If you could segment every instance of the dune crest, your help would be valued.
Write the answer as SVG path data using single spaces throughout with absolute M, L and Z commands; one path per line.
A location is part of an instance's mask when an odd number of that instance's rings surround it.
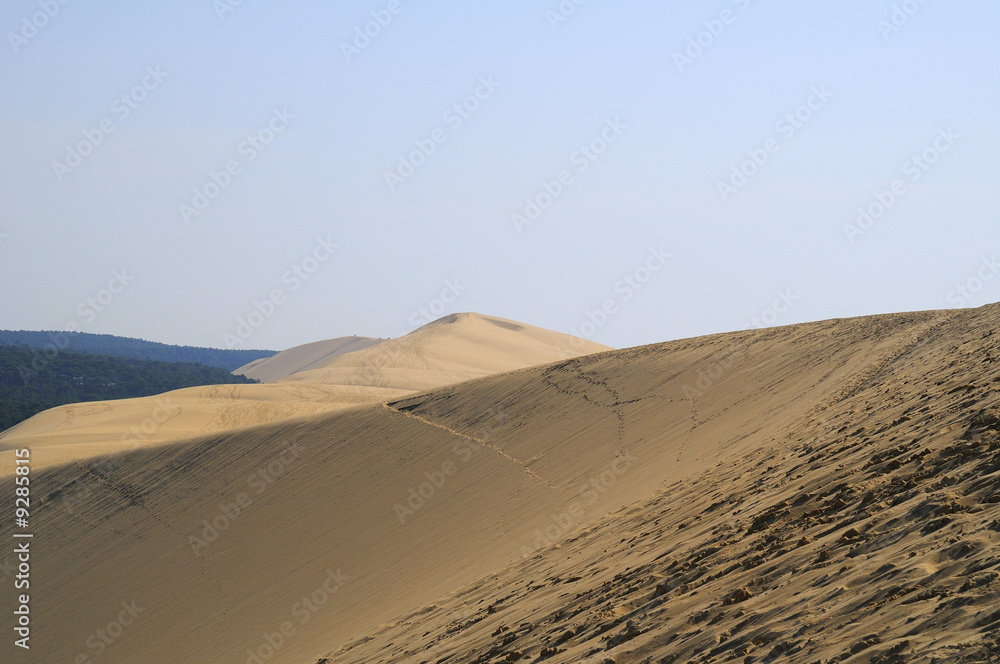
M 493 374 L 609 350 L 609 346 L 505 319 L 473 313 L 460 313 L 446 316 L 425 325 L 402 337 L 383 341 L 379 344 L 353 353 L 333 357 L 317 366 L 288 375 L 281 380 L 324 385 L 358 385 L 396 389 L 423 390 Z
M 234 374 L 241 374 L 264 383 L 272 383 L 294 373 L 305 370 L 324 363 L 337 356 L 356 351 L 378 344 L 383 340 L 367 337 L 350 336 L 314 342 L 287 349 L 267 358 L 262 358 L 249 363 L 233 371 Z
M 0 476 L 14 471 L 13 448 L 32 448 L 37 469 L 105 454 L 110 454 L 294 418 L 325 413 L 501 372 L 609 349 L 603 345 L 543 329 L 480 314 L 466 313 L 448 315 L 397 339 L 386 340 L 364 337 L 344 337 L 297 346 L 251 363 L 234 371 L 262 381 L 261 385 L 232 385 L 189 388 L 151 397 L 73 404 L 50 409 L 0 434 Z
M 1000 464 L 996 459 L 1000 337 L 995 333 L 1000 307 L 975 310 L 896 314 L 740 332 L 599 353 L 484 377 L 372 404 L 132 451 L 107 468 L 87 462 L 40 471 L 32 480 L 41 502 L 33 521 L 52 552 L 37 588 L 36 628 L 48 636 L 24 661 L 72 661 L 90 635 L 134 597 L 149 614 L 101 659 L 117 662 L 394 662 L 593 661 L 700 660 L 851 661 L 861 652 L 884 661 L 917 661 L 914 651 L 956 656 L 951 661 L 989 661 L 997 579 L 992 561 Z M 9 537 L 11 525 L 0 522 L 0 538 Z

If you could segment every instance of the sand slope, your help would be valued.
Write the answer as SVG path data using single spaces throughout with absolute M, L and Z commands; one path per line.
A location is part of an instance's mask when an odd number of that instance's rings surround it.
M 316 384 L 363 385 L 401 389 L 427 389 L 502 372 L 608 350 L 608 346 L 505 319 L 473 313 L 461 313 L 443 317 L 400 338 L 384 341 L 377 346 L 346 355 L 337 356 L 316 366 L 287 376 L 284 380 Z
M 732 641 L 713 655 L 719 661 L 772 652 L 786 661 L 810 661 L 874 647 L 876 632 L 888 648 L 906 631 L 902 601 L 928 590 L 936 603 L 956 592 L 972 593 L 973 604 L 955 603 L 930 623 L 938 636 L 908 635 L 910 649 L 979 637 L 993 622 L 984 603 L 994 582 L 987 565 L 995 469 L 987 454 L 994 420 L 973 414 L 996 405 L 996 307 L 972 312 L 936 312 L 864 318 L 738 333 L 608 352 L 497 375 L 394 400 L 130 452 L 105 465 L 82 463 L 41 472 L 32 481 L 41 503 L 32 520 L 39 553 L 33 613 L 40 640 L 22 661 L 71 661 L 79 653 L 94 655 L 86 640 L 134 600 L 146 611 L 99 655 L 103 662 L 250 662 L 278 662 L 499 661 L 515 649 L 535 659 L 571 630 L 554 662 L 604 661 L 605 637 L 627 630 L 622 617 L 636 622 L 609 654 L 617 662 L 656 661 L 677 652 L 683 662 Z M 943 542 L 931 521 L 963 513 Z M 900 467 L 875 456 L 900 447 Z M 808 568 L 826 550 L 834 564 Z M 887 623 L 867 619 L 885 606 Z M 1 523 L 0 538 L 10 538 L 10 523 Z M 835 644 L 820 629 L 843 634 Z M 917 509 L 923 500 L 952 500 Z M 944 634 L 952 618 L 958 632 Z
M 363 403 L 405 395 L 409 391 L 362 386 L 332 386 L 301 384 L 247 384 L 185 388 L 150 397 L 71 404 L 47 410 L 4 432 L 0 437 L 0 476 L 13 472 L 15 447 L 32 449 L 35 469 L 39 469 L 105 454 L 118 454 L 138 448 L 185 440 L 204 434 L 221 432 L 304 415 L 328 412 Z
M 503 371 L 609 349 L 602 345 L 539 328 L 477 314 L 453 314 L 398 339 L 384 341 L 362 337 L 346 337 L 299 346 L 247 365 L 235 371 L 272 384 L 186 388 L 154 397 L 73 404 L 46 410 L 0 435 L 0 475 L 10 473 L 14 466 L 13 449 L 18 446 L 37 450 L 34 466 L 38 469 L 61 463 L 220 432 L 392 398 L 404 394 Z
M 998 596 L 1000 591 L 1000 394 L 1000 336 L 995 333 L 1000 306 L 962 313 L 924 332 L 858 373 L 842 391 L 825 400 L 772 443 L 725 460 L 704 471 L 678 481 L 548 548 L 419 608 L 326 655 L 325 662 L 447 662 L 544 661 L 556 663 L 709 662 L 839 662 L 864 663 L 996 662 L 1000 657 Z
M 235 370 L 233 374 L 241 374 L 264 383 L 271 383 L 297 372 L 322 365 L 337 356 L 356 351 L 378 344 L 382 340 L 374 338 L 351 336 L 319 341 L 298 346 L 282 351 L 271 357 L 258 359 Z

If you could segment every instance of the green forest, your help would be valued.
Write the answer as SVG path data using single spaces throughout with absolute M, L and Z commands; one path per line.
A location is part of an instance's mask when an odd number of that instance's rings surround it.
M 0 431 L 5 430 L 41 411 L 60 405 L 78 402 L 148 396 L 171 390 L 194 386 L 258 382 L 241 375 L 237 376 L 223 368 L 190 362 L 171 362 L 64 351 L 44 350 L 22 346 L 0 345 Z
M 58 351 L 67 351 L 98 354 L 134 359 L 197 363 L 233 371 L 257 359 L 274 355 L 278 351 L 266 350 L 221 349 L 172 345 L 113 335 L 76 332 L 38 331 L 12 331 L 0 330 L 0 347 L 23 345 L 38 349 L 40 355 Z

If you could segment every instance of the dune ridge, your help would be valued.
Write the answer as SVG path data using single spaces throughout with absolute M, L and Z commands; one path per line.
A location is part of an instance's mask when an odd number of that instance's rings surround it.
M 775 661 L 898 659 L 988 652 L 991 625 L 992 559 L 995 472 L 992 456 L 998 374 L 995 306 L 977 310 L 897 314 L 741 332 L 587 355 L 340 410 L 128 452 L 109 470 L 84 462 L 41 471 L 36 480 L 41 503 L 33 524 L 53 552 L 38 583 L 37 630 L 50 635 L 25 661 L 69 661 L 116 606 L 135 597 L 148 605 L 147 620 L 101 655 L 104 662 L 248 662 L 272 649 L 268 661 L 321 662 L 519 661 L 514 656 L 563 662 L 729 660 L 766 656 Z M 945 606 L 924 633 L 912 633 L 909 598 Z M 878 582 L 871 599 L 848 589 Z M 858 621 L 877 614 L 888 622 L 878 629 Z M 906 564 L 879 558 L 887 553 L 906 555 Z M 821 629 L 837 631 L 844 639 L 820 639 Z M 309 596 L 325 600 L 302 613 Z
M 324 363 L 337 356 L 366 348 L 379 343 L 383 340 L 367 337 L 350 336 L 314 342 L 294 347 L 280 352 L 275 355 L 253 361 L 233 371 L 234 374 L 241 374 L 264 383 L 271 383 L 292 374 Z
M 377 346 L 346 355 L 334 357 L 321 365 L 286 376 L 283 380 L 316 384 L 365 385 L 397 389 L 423 390 L 512 370 L 609 350 L 607 346 L 586 340 L 501 318 L 474 313 L 461 313 L 446 316 L 425 325 L 402 337 L 384 341 Z
M 71 404 L 47 410 L 0 434 L 0 475 L 14 472 L 13 448 L 32 448 L 37 469 L 104 455 L 298 417 L 333 411 L 496 373 L 609 349 L 603 345 L 543 329 L 480 314 L 451 314 L 397 339 L 385 340 L 363 337 L 344 337 L 298 346 L 251 363 L 235 371 L 263 381 L 264 385 L 212 386 L 178 390 L 151 397 Z
M 900 343 L 820 403 L 783 438 L 673 483 L 540 551 L 411 612 L 326 655 L 324 662 L 529 661 L 616 663 L 631 662 L 995 662 L 1000 655 L 996 598 L 1000 588 L 1000 565 L 994 553 L 1000 536 L 1000 369 L 996 366 L 1000 345 L 994 331 L 1000 307 L 950 314 Z

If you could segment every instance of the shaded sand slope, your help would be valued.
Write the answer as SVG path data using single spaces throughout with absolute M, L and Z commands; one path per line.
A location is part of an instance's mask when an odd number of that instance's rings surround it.
M 749 445 L 768 444 L 800 425 L 801 418 L 866 380 L 880 368 L 911 349 L 952 315 L 944 311 L 840 320 L 712 336 L 603 353 L 568 362 L 514 372 L 472 384 L 456 385 L 397 402 L 421 417 L 462 431 L 477 427 L 485 404 L 507 415 L 494 432 L 513 456 L 529 460 L 532 470 L 558 484 L 568 484 L 579 478 L 578 468 L 596 470 L 625 448 L 642 460 L 630 474 L 622 501 L 642 497 L 651 485 L 699 471 L 729 453 L 744 453 Z
M 294 347 L 280 352 L 270 357 L 258 359 L 235 370 L 233 374 L 241 374 L 265 383 L 271 383 L 294 373 L 322 365 L 340 355 L 357 351 L 381 343 L 380 339 L 365 337 L 350 336 L 314 342 Z
M 186 388 L 151 397 L 71 404 L 44 411 L 0 435 L 0 476 L 14 472 L 14 449 L 27 448 L 32 450 L 33 466 L 36 470 L 76 460 L 192 438 L 198 436 L 306 415 L 332 411 L 355 405 L 406 394 L 409 391 L 361 386 L 330 386 L 299 384 L 267 384 L 263 385 L 224 385 Z
M 593 528 L 611 510 L 636 505 L 613 519 L 617 527 L 648 514 L 641 501 L 660 488 L 704 473 L 729 458 L 799 453 L 794 446 L 837 424 L 816 419 L 818 413 L 841 408 L 847 417 L 867 417 L 864 398 L 883 394 L 889 375 L 931 391 L 937 375 L 924 357 L 933 350 L 941 366 L 962 361 L 950 348 L 956 335 L 974 345 L 988 330 L 965 314 L 923 313 L 837 321 L 704 338 L 604 353 L 490 377 L 416 396 L 128 453 L 104 464 L 82 463 L 40 472 L 32 480 L 39 502 L 31 521 L 38 542 L 32 611 L 39 640 L 22 662 L 69 661 L 88 650 L 86 639 L 118 616 L 122 602 L 136 601 L 146 612 L 101 654 L 101 662 L 248 662 L 247 648 L 263 654 L 280 642 L 274 662 L 309 663 L 423 605 L 425 613 L 409 618 L 405 641 L 387 632 L 337 661 L 381 661 L 374 653 L 421 647 L 469 610 L 478 618 L 484 605 L 457 606 L 464 596 L 445 594 L 479 578 L 479 591 L 493 603 L 504 596 L 492 575 L 523 555 L 547 550 L 577 527 Z M 679 540 L 676 522 L 652 539 L 652 524 L 623 543 L 608 535 L 579 555 L 589 565 L 588 584 L 626 570 L 608 553 L 620 549 L 669 557 L 672 544 L 723 526 L 705 516 Z M 509 568 L 505 578 L 531 581 L 533 591 L 517 605 L 531 613 L 553 597 L 536 568 Z M 751 466 L 737 466 L 756 487 L 743 501 L 766 510 L 779 479 Z M 738 485 L 716 470 L 713 493 L 683 494 L 685 511 Z M 453 661 L 494 661 L 468 655 L 492 637 L 479 630 L 460 633 L 464 650 Z M 886 427 L 908 403 L 870 414 Z M 613 603 L 600 609 L 608 619 L 631 611 Z M 563 553 L 544 554 L 538 565 L 557 565 Z M 10 523 L 0 523 L 0 538 L 10 538 Z M 215 521 L 219 534 L 203 529 L 204 520 Z M 12 616 L 5 614 L 1 628 L 10 630 Z M 13 487 L 10 479 L 0 482 L 8 496 Z
M 845 662 L 858 664 L 993 662 L 1000 660 L 1000 557 L 1000 359 L 999 306 L 962 313 L 860 373 L 845 390 L 829 398 L 768 445 L 736 455 L 610 515 L 551 547 L 435 600 L 327 655 L 327 662 L 483 662 L 544 661 L 562 663 L 717 662 Z
M 291 379 L 265 385 L 215 386 L 180 390 L 154 397 L 73 404 L 54 408 L 37 415 L 0 435 L 0 475 L 12 472 L 14 447 L 36 450 L 35 469 L 99 455 L 158 444 L 310 414 L 328 412 L 490 374 L 605 350 L 609 347 L 558 333 L 480 314 L 455 314 L 436 321 L 400 338 L 388 341 L 361 337 L 346 337 L 293 348 L 236 370 L 266 382 L 287 376 Z

